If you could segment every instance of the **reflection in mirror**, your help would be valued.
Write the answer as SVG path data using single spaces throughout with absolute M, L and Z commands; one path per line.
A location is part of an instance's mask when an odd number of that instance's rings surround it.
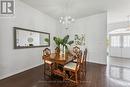
M 37 47 L 41 47 L 50 46 L 50 34 L 48 33 L 37 31 L 29 30 L 20 28 L 14 27 L 14 32 L 15 38 L 14 36 L 15 42 L 15 48 L 28 48 Z

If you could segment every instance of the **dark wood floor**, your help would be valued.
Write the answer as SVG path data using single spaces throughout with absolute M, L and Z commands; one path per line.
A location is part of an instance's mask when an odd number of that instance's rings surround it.
M 46 79 L 44 78 L 43 73 L 43 65 L 40 66 L 35 68 L 34 68 L 19 74 L 13 76 L 2 80 L 0 82 L 0 87 L 77 87 L 73 84 L 68 82 L 56 81 L 49 79 L 51 78 Z M 115 80 L 116 81 L 111 80 L 107 74 L 107 67 L 104 65 L 97 64 L 91 63 L 87 63 L 87 69 L 86 76 L 83 76 L 81 80 L 82 80 L 80 84 L 78 85 L 77 86 L 78 87 L 130 87 L 129 82 L 127 81 L 128 83 L 125 83 L 124 81 L 123 85 L 118 82 Z

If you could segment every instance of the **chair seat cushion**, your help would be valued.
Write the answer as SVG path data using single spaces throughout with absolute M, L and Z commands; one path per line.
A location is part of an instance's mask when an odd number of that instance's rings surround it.
M 83 62 L 83 56 L 81 59 L 81 65 Z M 76 59 L 74 60 L 72 61 L 76 63 L 77 63 L 77 59 Z
M 77 62 L 77 59 L 76 59 L 74 60 L 73 61 L 73 62 Z
M 77 69 L 76 68 L 76 63 L 71 62 L 67 64 L 63 67 L 65 68 L 73 70 Z
M 47 60 L 45 60 L 45 64 L 46 63 L 50 65 L 52 64 L 52 62 Z

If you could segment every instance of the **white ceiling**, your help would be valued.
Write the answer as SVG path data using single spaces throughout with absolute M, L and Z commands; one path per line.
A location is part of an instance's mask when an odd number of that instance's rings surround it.
M 113 23 L 125 21 L 128 21 L 128 15 L 130 15 L 130 0 L 110 0 L 110 1 L 107 8 L 108 14 L 108 23 Z
M 28 4 L 37 9 L 55 18 L 66 15 L 69 15 L 75 18 L 80 18 L 86 16 L 87 16 L 98 13 L 105 11 L 106 10 L 102 8 L 104 8 L 104 1 L 106 0 L 97 0 L 95 3 L 95 0 L 21 0 Z
M 80 18 L 92 15 L 106 11 L 108 11 L 108 23 L 116 22 L 119 21 L 123 21 L 127 20 L 127 16 L 130 15 L 130 0 L 22 0 L 22 1 L 44 13 L 57 19 L 61 16 L 67 16 L 67 15 L 71 16 L 76 19 L 79 18 Z

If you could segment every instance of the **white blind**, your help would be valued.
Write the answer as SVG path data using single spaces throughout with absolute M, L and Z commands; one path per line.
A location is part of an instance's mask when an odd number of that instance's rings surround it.
M 125 48 L 126 47 L 130 47 L 130 35 L 126 35 L 124 36 L 123 37 L 123 47 Z
M 111 36 L 111 47 L 120 47 L 121 45 L 120 40 L 120 36 Z

